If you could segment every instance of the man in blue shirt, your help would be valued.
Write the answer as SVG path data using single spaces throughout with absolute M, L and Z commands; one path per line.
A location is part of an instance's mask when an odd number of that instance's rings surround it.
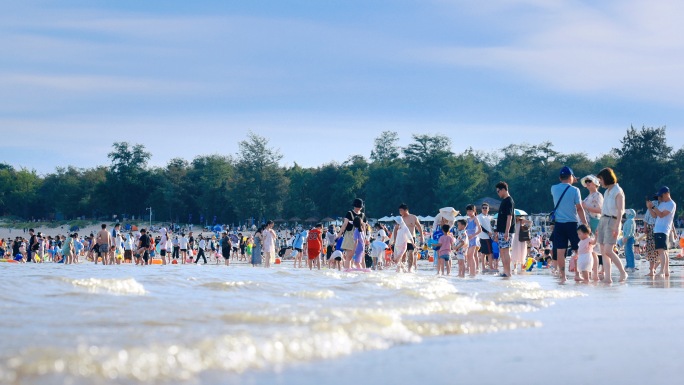
M 566 281 L 565 266 L 565 260 L 566 252 L 569 242 L 571 250 L 578 251 L 579 237 L 577 233 L 578 221 L 588 226 L 581 200 L 580 189 L 571 185 L 577 181 L 573 171 L 570 167 L 564 166 L 560 171 L 560 183 L 551 187 L 551 193 L 554 201 L 556 220 L 552 236 L 553 246 L 556 251 L 554 259 L 557 259 L 557 265 L 561 282 Z

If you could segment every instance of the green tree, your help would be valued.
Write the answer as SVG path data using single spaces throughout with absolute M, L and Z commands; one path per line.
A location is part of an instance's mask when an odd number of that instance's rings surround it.
M 282 157 L 279 150 L 269 147 L 268 140 L 265 138 L 250 132 L 246 140 L 240 141 L 236 165 L 236 176 L 234 194 L 234 199 L 237 204 L 237 213 L 242 221 L 254 217 L 261 219 L 275 217 L 282 213 L 283 199 L 286 193 L 288 181 L 284 176 L 283 169 L 278 165 Z
M 407 167 L 406 184 L 406 202 L 414 213 L 423 213 L 433 212 L 438 208 L 439 196 L 439 186 L 440 178 L 454 155 L 451 150 L 451 141 L 448 137 L 441 135 L 412 135 L 413 141 L 403 151 Z M 397 206 L 402 202 L 396 202 Z
M 399 157 L 401 148 L 398 146 L 399 138 L 398 133 L 391 131 L 383 131 L 381 135 L 374 140 L 374 147 L 370 155 L 370 159 L 374 162 L 379 162 L 381 163 L 394 161 Z
M 653 194 L 660 186 L 661 180 L 671 172 L 669 165 L 673 148 L 667 145 L 665 127 L 656 128 L 643 126 L 640 130 L 630 127 L 625 136 L 621 141 L 622 147 L 614 149 L 618 157 L 615 171 L 618 176 L 618 182 L 625 192 L 627 207 L 643 207 L 645 198 Z
M 150 191 L 147 187 L 148 176 L 147 163 L 151 157 L 150 153 L 146 151 L 144 145 L 136 144 L 132 146 L 126 142 L 117 142 L 113 144 L 113 150 L 107 155 L 111 162 L 107 180 L 107 185 L 103 192 L 104 202 L 109 202 L 109 205 L 103 204 L 100 208 L 100 213 L 113 214 L 140 213 L 144 212 L 148 196 Z

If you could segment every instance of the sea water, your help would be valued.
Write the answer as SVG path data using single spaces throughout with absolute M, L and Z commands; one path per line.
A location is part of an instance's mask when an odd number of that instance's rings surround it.
M 347 273 L 325 269 L 320 271 L 279 266 L 270 269 L 222 265 L 112 266 L 39 264 L 23 265 L 1 264 L 0 274 L 0 384 L 40 384 L 164 383 L 197 382 L 204 373 L 225 373 L 233 376 L 252 371 L 285 369 L 295 364 L 343 358 L 362 351 L 378 351 L 404 345 L 417 344 L 438 336 L 491 333 L 515 329 L 541 327 L 533 312 L 560 299 L 586 295 L 572 288 L 544 288 L 532 280 L 516 279 L 504 280 L 491 276 L 469 279 L 436 277 L 427 264 L 416 274 L 399 274 L 393 271 Z

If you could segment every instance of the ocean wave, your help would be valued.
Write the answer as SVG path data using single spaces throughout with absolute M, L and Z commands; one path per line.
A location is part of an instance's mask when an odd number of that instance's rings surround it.
M 142 296 L 147 294 L 144 286 L 132 278 L 122 279 L 104 279 L 94 278 L 78 279 L 62 278 L 61 280 L 69 283 L 76 287 L 87 289 L 88 292 L 97 294 L 130 295 Z
M 204 283 L 198 286 L 206 288 L 217 290 L 228 290 L 228 291 L 246 287 L 251 286 L 260 286 L 254 282 L 248 281 L 228 281 L 226 282 L 212 282 Z
M 335 297 L 335 293 L 331 290 L 318 290 L 314 291 L 302 291 L 290 293 L 285 293 L 284 296 L 287 297 L 293 297 L 313 299 L 330 299 Z

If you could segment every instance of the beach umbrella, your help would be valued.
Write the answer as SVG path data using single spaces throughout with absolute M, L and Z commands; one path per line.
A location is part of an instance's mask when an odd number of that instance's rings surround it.
M 286 221 L 282 218 L 277 218 L 279 219 L 272 220 L 276 223 L 281 223 Z
M 318 222 L 318 218 L 312 217 L 305 219 L 305 222 L 309 223 Z
M 435 217 L 431 216 L 425 216 L 424 218 L 423 216 L 423 221 L 426 222 L 433 222 L 435 219 Z
M 336 219 L 330 217 L 326 217 L 322 219 L 321 218 L 321 222 L 328 223 L 328 222 L 332 222 Z
M 386 216 L 384 217 L 383 217 L 379 219 L 378 218 L 378 222 L 393 222 L 394 220 L 394 218 Z
M 293 217 L 288 220 L 291 222 L 297 222 L 301 221 L 301 218 L 297 217 Z
M 526 216 L 528 215 L 524 210 L 516 209 L 515 208 L 514 212 L 516 216 Z

